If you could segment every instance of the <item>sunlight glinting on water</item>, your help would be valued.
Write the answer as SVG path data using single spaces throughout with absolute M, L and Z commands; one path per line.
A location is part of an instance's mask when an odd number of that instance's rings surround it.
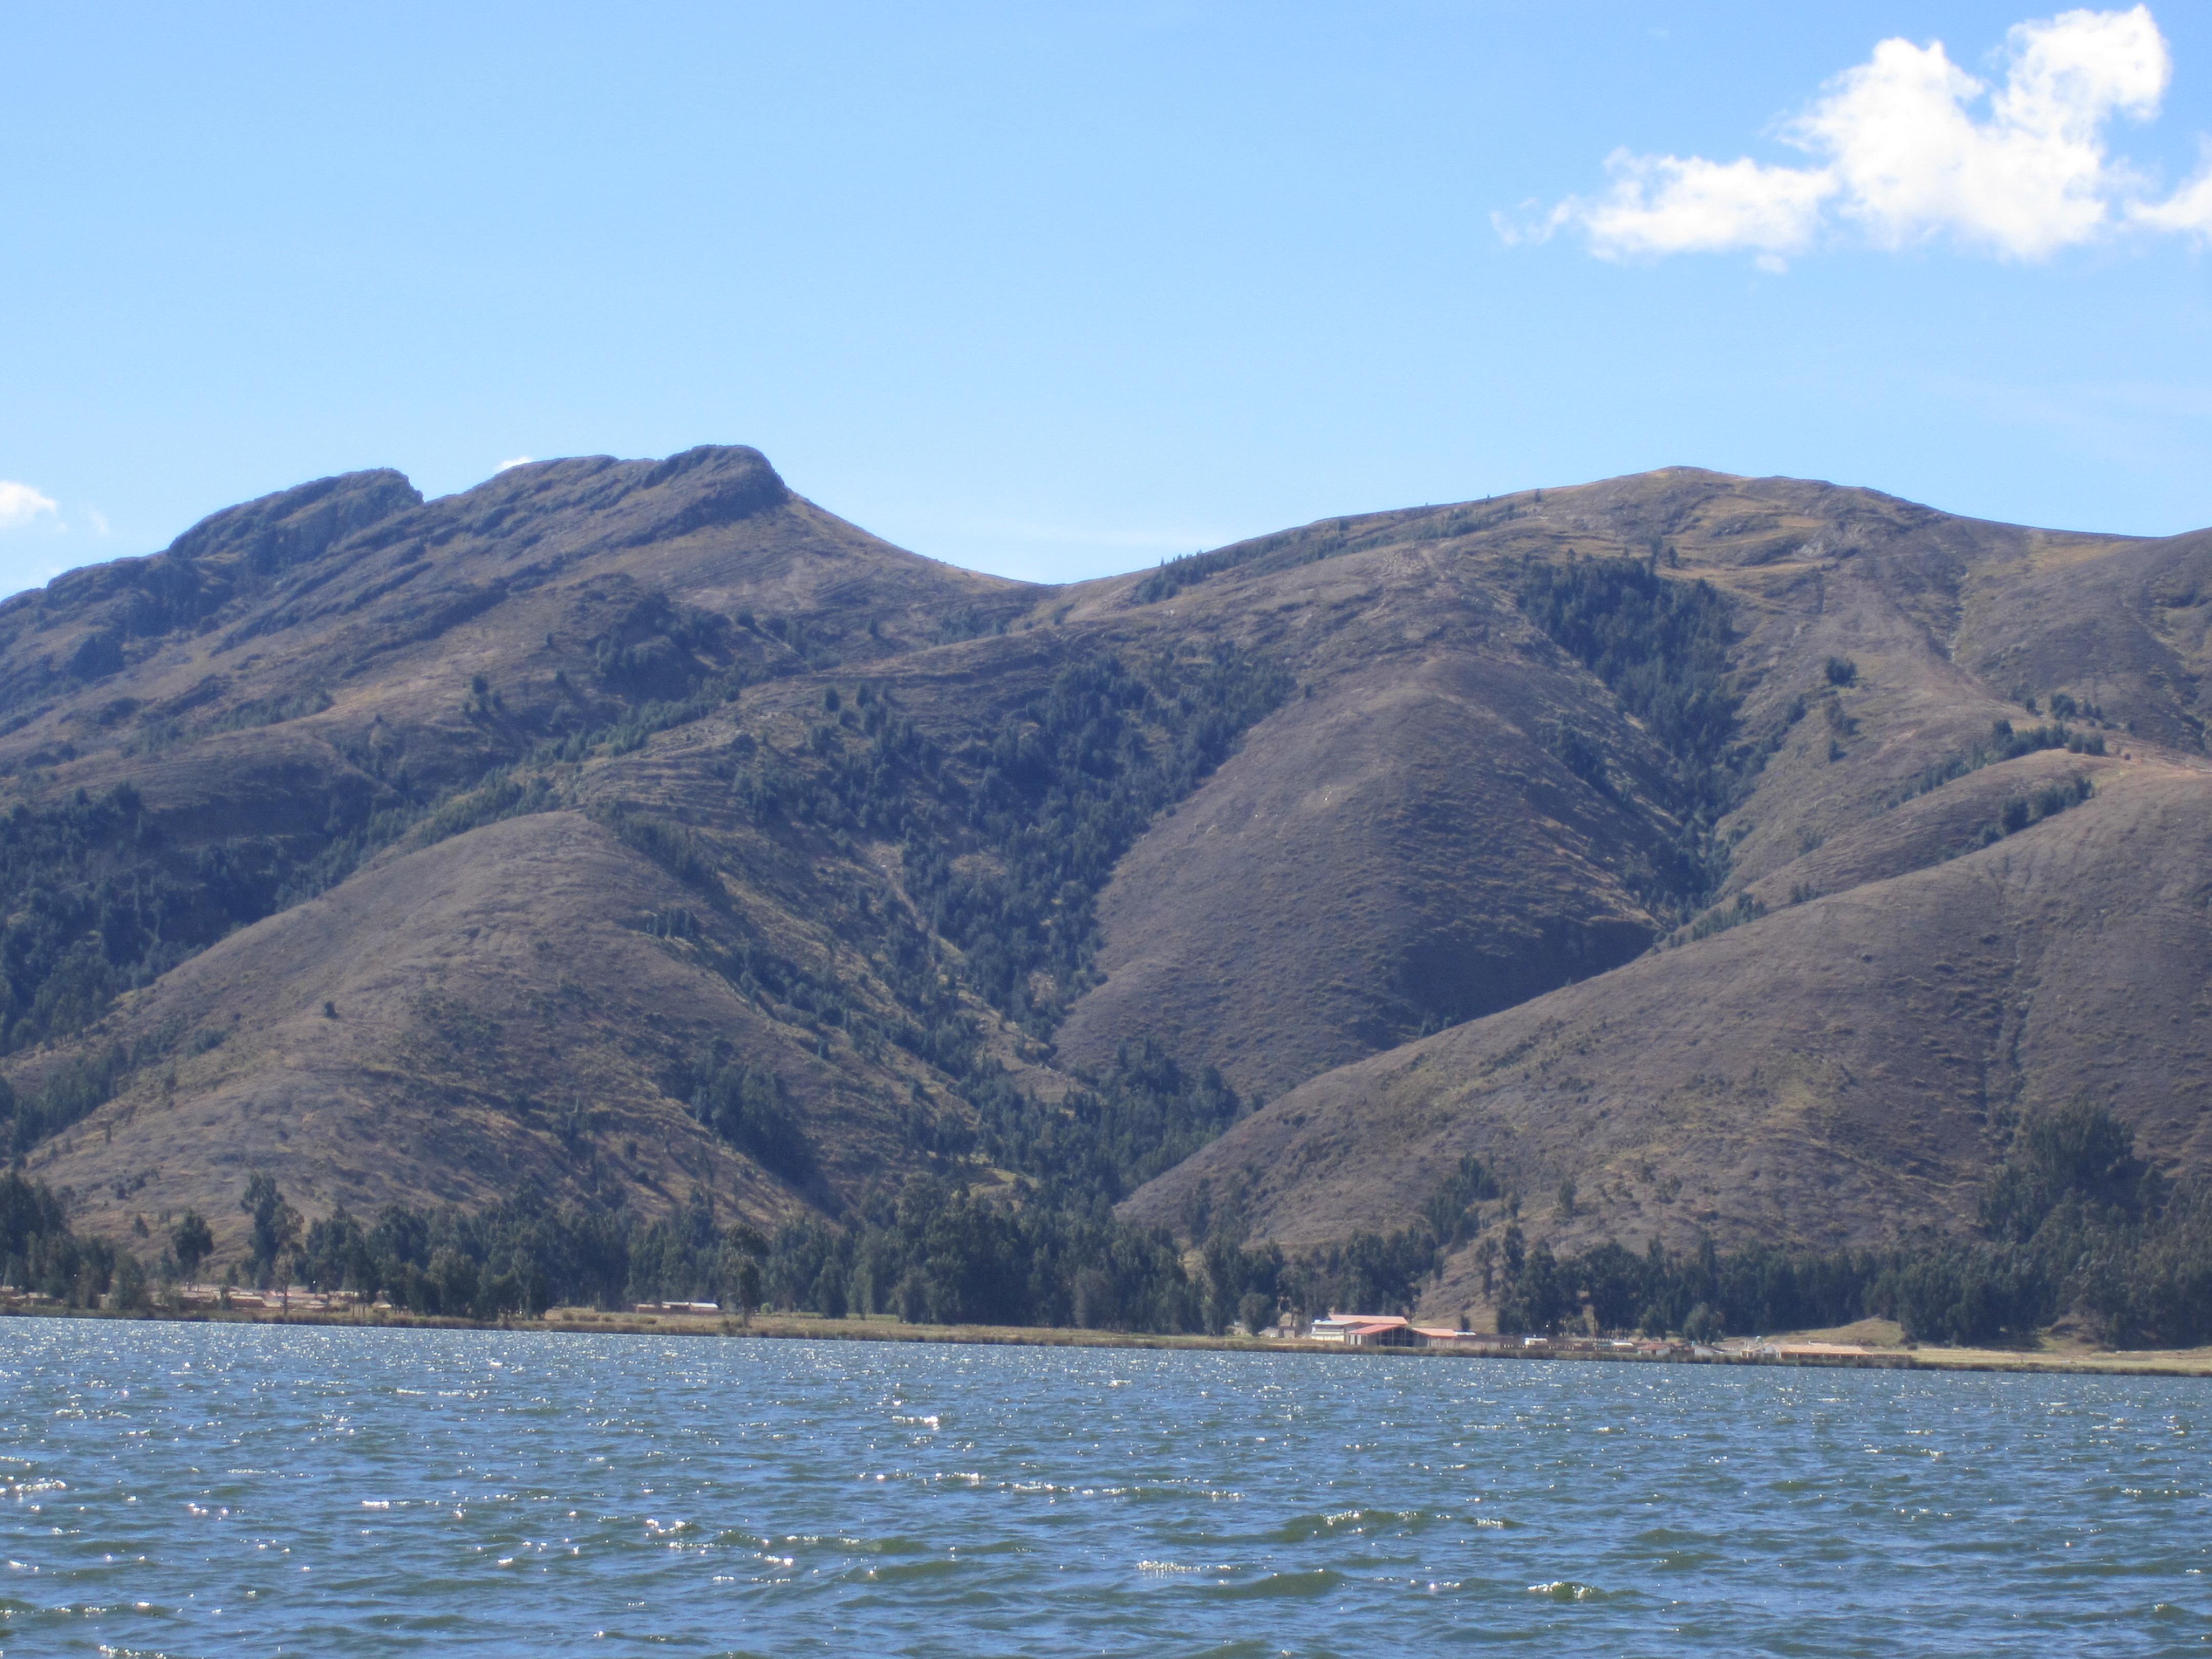
M 911 1653 L 1323 1654 L 1372 1650 L 1377 1620 L 1405 1651 L 1523 1641 L 1577 1652 L 1952 1655 L 1978 1648 L 2124 1653 L 2212 1643 L 2211 1540 L 2198 1382 L 507 1334 L 287 1328 L 25 1319 L 0 1323 L 0 1492 L 7 1500 L 0 1650 L 182 1656 L 355 1651 L 567 1655 L 665 1647 L 701 1654 Z

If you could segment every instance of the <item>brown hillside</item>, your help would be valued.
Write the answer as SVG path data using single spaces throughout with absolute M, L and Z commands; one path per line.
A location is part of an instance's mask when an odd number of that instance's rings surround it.
M 2209 791 L 2195 706 L 2204 662 L 2208 538 L 2106 542 L 1970 525 L 1867 497 L 1814 533 L 1808 486 L 1758 484 L 1741 489 L 1792 508 L 1781 550 L 1676 541 L 1682 562 L 1741 597 L 1747 725 L 1785 692 L 1810 690 L 1810 707 L 1722 826 L 1735 854 L 1725 898 L 1745 893 L 1769 912 L 1760 919 L 1311 1081 L 1148 1188 L 1127 1207 L 1138 1218 L 1175 1219 L 1206 1192 L 1243 1191 L 1261 1232 L 1295 1241 L 1403 1224 L 1462 1152 L 1478 1152 L 1529 1196 L 1535 1229 L 1571 1241 L 1693 1235 L 1867 1243 L 1922 1227 L 1958 1228 L 2021 1113 L 2088 1092 L 2115 1105 L 2164 1168 L 2204 1168 L 2212 1005 L 2206 1002 Z M 2100 712 L 2112 758 L 2043 751 L 1936 782 L 1921 775 L 1969 750 L 1995 718 L 2029 724 L 2057 692 Z M 2078 776 L 2092 780 L 2096 798 L 1976 852 L 2008 805 Z M 1831 692 L 1812 666 L 1832 653 L 1856 663 L 1856 682 Z M 1470 1300 L 1466 1263 L 1431 1296 L 1440 1310 Z M 1577 1213 L 1559 1214 L 1552 1194 L 1572 1176 Z
M 791 493 L 755 451 L 702 449 L 665 462 L 546 462 L 428 503 L 392 473 L 354 474 L 216 515 L 161 556 L 77 573 L 0 606 L 0 780 L 11 823 L 6 1073 L 23 1115 L 102 1098 L 26 1146 L 27 1163 L 108 1231 L 194 1204 L 228 1227 L 245 1169 L 267 1167 L 307 1206 L 488 1202 L 518 1191 L 659 1210 L 700 1186 L 755 1220 L 848 1206 L 873 1183 L 962 1163 L 1000 1075 L 1046 1099 L 1138 1037 L 1279 1100 L 1134 1200 L 1133 1213 L 1175 1218 L 1200 1180 L 1247 1187 L 1263 1228 L 1301 1239 L 1402 1218 L 1462 1148 L 1482 1149 L 1534 1195 L 1575 1174 L 1595 1212 L 1576 1225 L 1861 1237 L 1948 1219 L 2023 1103 L 2118 1082 L 2164 1158 L 2194 1159 L 2192 863 L 2203 866 L 2197 717 L 2212 538 L 2135 543 L 1963 521 L 1864 491 L 1678 470 L 1574 489 L 1322 522 L 1152 573 L 1054 590 L 973 575 L 894 550 Z M 1701 830 L 1678 755 L 1523 605 L 1529 570 L 1633 558 L 1670 594 L 1708 580 L 1733 618 L 1725 668 L 1740 698 L 1725 817 Z M 1018 799 L 1051 836 L 1055 793 L 1191 743 L 1222 683 L 1277 688 L 1150 796 L 1098 896 L 1066 884 L 1036 924 L 997 914 L 1024 842 L 988 802 Z M 710 1057 L 773 1080 L 812 1161 L 774 1170 L 701 1125 L 690 1094 Z M 1119 760 L 1072 738 L 1050 785 L 1031 749 L 1063 687 L 1136 684 Z M 1942 776 L 2058 692 L 2111 756 L 2047 751 Z M 1718 904 L 1747 893 L 1765 919 L 1651 954 L 1695 909 L 1686 860 L 1726 849 Z M 2086 775 L 2096 797 L 1980 851 L 1968 850 L 2012 798 Z M 1071 942 L 1062 957 L 1020 956 L 1039 927 Z M 2130 963 L 2084 917 L 2124 918 Z M 1031 969 L 994 981 L 1002 940 Z
M 1650 793 L 1663 759 L 1585 672 L 1562 660 L 1501 592 L 1499 567 L 1455 547 L 1390 541 L 1380 549 L 1214 584 L 1152 606 L 1164 624 L 1223 630 L 1261 618 L 1261 641 L 1295 665 L 1310 693 L 1275 716 L 1190 804 L 1150 830 L 1119 869 L 1103 903 L 1105 983 L 1076 1006 L 1060 1040 L 1071 1060 L 1100 1063 L 1126 1034 L 1151 1030 L 1180 1053 L 1219 1064 L 1239 1086 L 1276 1091 L 1328 1066 L 1627 961 L 1649 945 L 1659 924 L 1625 884 L 1629 865 L 1672 838 L 1679 825 Z M 1613 799 L 1591 791 L 1539 744 L 1540 731 L 1564 717 L 1603 732 L 1626 786 Z
M 2124 1099 L 2151 1154 L 2167 1165 L 2204 1166 L 2212 959 L 2212 772 L 2157 763 L 2092 762 L 2100 793 L 2087 805 L 1978 851 L 1806 902 L 1315 1079 L 1249 1119 L 1131 1201 L 1136 1216 L 1172 1220 L 1201 1181 L 1243 1191 L 1264 1233 L 1301 1243 L 1403 1220 L 1464 1152 L 1475 1152 L 1525 1194 L 1545 1228 L 1571 1238 L 1721 1236 L 1859 1243 L 1971 1218 L 1974 1190 L 2023 1109 L 2062 1103 L 2082 1088 Z M 2004 772 L 2063 769 L 2039 756 L 1977 775 L 1986 797 L 2024 781 Z M 1577 1181 L 1577 1214 L 1550 1214 L 1561 1176 Z M 1931 812 L 1930 836 L 1954 845 Z

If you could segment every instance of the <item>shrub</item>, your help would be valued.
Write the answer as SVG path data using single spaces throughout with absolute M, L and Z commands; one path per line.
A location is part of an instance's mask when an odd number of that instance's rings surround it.
M 201 1264 L 212 1251 L 214 1242 L 211 1231 L 205 1219 L 197 1210 L 187 1209 L 173 1231 L 171 1236 L 172 1249 L 183 1275 L 188 1281 L 195 1277 Z
M 709 1068 L 690 1098 L 694 1114 L 723 1139 L 769 1170 L 802 1188 L 818 1180 L 818 1162 L 813 1146 L 791 1106 L 781 1079 L 772 1073 L 744 1065 L 721 1065 Z

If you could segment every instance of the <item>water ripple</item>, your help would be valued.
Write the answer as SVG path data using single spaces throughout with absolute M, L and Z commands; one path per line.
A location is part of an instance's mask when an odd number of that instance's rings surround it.
M 1347 1631 L 1386 1632 L 1393 1649 L 1544 1642 L 1572 1652 L 1949 1655 L 1969 1650 L 2136 1654 L 2212 1644 L 2212 1474 L 2193 1434 L 2205 1385 L 2179 1379 L 1942 1376 L 925 1346 L 5 1320 L 0 1338 L 0 1651 L 212 1656 L 246 1651 L 566 1655 L 582 1652 L 1264 1655 L 1348 1650 Z

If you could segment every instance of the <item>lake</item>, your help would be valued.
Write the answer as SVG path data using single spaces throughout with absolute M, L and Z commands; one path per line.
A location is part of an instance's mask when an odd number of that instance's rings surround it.
M 1567 1654 L 2138 1654 L 2212 1646 L 2211 1384 L 2187 1380 L 203 1325 L 17 1318 L 0 1321 L 0 1489 L 7 1496 L 0 1650 L 14 1654 L 1049 1654 L 1315 1655 L 1521 1647 Z

